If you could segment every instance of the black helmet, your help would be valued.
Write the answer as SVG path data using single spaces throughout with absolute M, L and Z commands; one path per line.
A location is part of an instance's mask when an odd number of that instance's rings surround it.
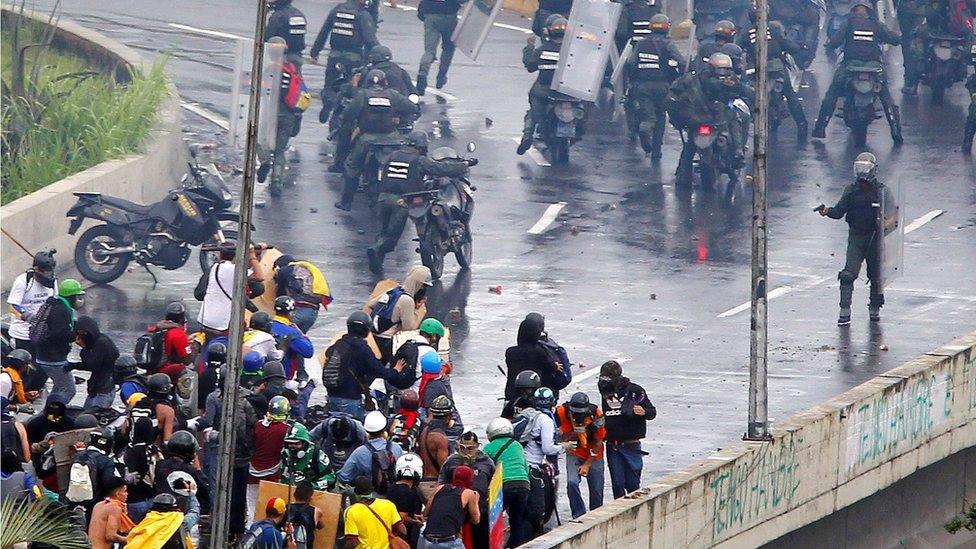
M 122 355 L 115 361 L 115 382 L 119 383 L 129 377 L 137 374 L 137 364 L 135 358 L 129 355 Z
M 270 333 L 272 328 L 272 321 L 271 316 L 266 312 L 260 311 L 253 314 L 250 319 L 249 326 L 252 329 Z M 276 304 L 277 306 L 277 299 Z
M 349 418 L 345 417 L 337 417 L 329 423 L 329 429 L 333 441 L 351 441 L 352 439 L 353 427 Z
M 221 366 L 227 363 L 227 348 L 225 344 L 218 342 L 210 344 L 207 348 L 207 357 L 206 361 L 208 365 L 216 365 Z
M 384 89 L 388 86 L 386 73 L 379 69 L 371 69 L 366 75 L 365 82 L 367 87 L 380 89 Z
M 13 349 L 3 360 L 3 366 L 7 367 L 11 367 L 17 370 L 20 370 L 26 366 L 30 365 L 32 362 L 32 355 L 27 350 L 21 349 Z
M 275 313 L 280 314 L 288 314 L 295 310 L 296 306 L 296 302 L 292 297 L 283 295 L 276 298 L 274 305 Z
M 364 338 L 370 331 L 371 321 L 369 315 L 362 311 L 357 311 L 348 316 L 346 323 L 348 332 L 353 335 L 357 335 Z
M 532 370 L 526 370 L 517 374 L 514 383 L 514 388 L 518 390 L 529 389 L 533 391 L 541 386 L 541 378 L 539 374 Z
M 170 493 L 162 493 L 155 496 L 152 500 L 152 510 L 159 511 L 178 511 L 178 506 L 177 501 L 174 495 Z
M 170 438 L 165 444 L 166 449 L 169 454 L 177 456 L 189 461 L 193 459 L 198 449 L 197 439 L 189 431 L 181 430 L 172 434 Z
M 652 33 L 663 34 L 668 34 L 670 27 L 670 20 L 668 16 L 664 14 L 656 14 L 649 20 L 649 28 Z
M 429 144 L 427 133 L 419 130 L 414 130 L 407 136 L 407 143 L 423 152 L 427 151 Z
M 182 302 L 170 302 L 166 308 L 165 319 L 171 321 L 182 324 L 185 320 L 186 312 L 186 308 Z
M 233 260 L 236 256 L 236 242 L 233 240 L 225 240 L 219 244 L 218 249 L 219 256 L 221 260 Z
M 392 52 L 389 47 L 381 45 L 376 45 L 369 51 L 369 61 L 373 64 L 392 60 Z
M 87 442 L 87 446 L 92 446 L 106 453 L 106 454 L 111 453 L 113 443 L 113 439 L 105 429 L 96 429 L 88 433 Z
M 590 401 L 588 395 L 583 392 L 577 392 L 572 395 L 568 407 L 570 412 L 574 414 L 585 414 L 590 412 Z
M 35 271 L 53 271 L 56 266 L 56 261 L 54 257 L 56 250 L 54 249 L 49 249 L 45 250 L 41 250 L 34 254 L 33 259 L 33 267 Z
M 150 375 L 147 381 L 147 390 L 152 394 L 159 396 L 168 396 L 172 390 L 172 383 L 170 377 L 164 373 L 156 373 L 151 375 Z
M 560 39 L 565 33 L 568 23 L 567 19 L 563 15 L 556 13 L 548 16 L 545 22 L 545 28 L 546 32 L 551 39 Z
M 736 27 L 730 20 L 720 20 L 714 25 L 713 34 L 716 37 L 723 38 L 727 40 L 732 40 L 736 32 Z
M 286 379 L 284 367 L 280 361 L 273 360 L 265 363 L 263 367 L 261 380 L 264 381 L 277 378 L 282 380 Z
M 454 407 L 450 398 L 445 395 L 437 395 L 432 402 L 429 408 L 432 415 L 436 417 L 444 417 L 449 416 L 452 414 Z

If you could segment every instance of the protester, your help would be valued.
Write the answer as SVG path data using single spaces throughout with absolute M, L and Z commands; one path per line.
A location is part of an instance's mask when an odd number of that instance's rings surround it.
M 30 339 L 36 348 L 35 362 L 53 382 L 53 387 L 49 397 L 57 394 L 62 402 L 70 403 L 76 393 L 74 377 L 71 373 L 67 358 L 74 336 L 75 310 L 83 307 L 85 293 L 78 281 L 74 279 L 66 279 L 59 284 L 58 295 L 49 297 L 31 318 Z
M 272 497 L 267 502 L 265 508 L 265 518 L 252 524 L 245 535 L 241 544 L 244 547 L 253 547 L 263 549 L 297 549 L 296 543 L 292 536 L 293 530 L 292 524 L 286 521 L 287 504 L 282 498 Z
M 450 454 L 450 446 L 446 431 L 451 428 L 453 424 L 452 414 L 454 409 L 450 400 L 442 394 L 430 409 L 430 419 L 421 431 L 418 440 L 418 452 L 423 461 L 423 471 L 424 475 L 419 485 L 420 493 L 427 501 L 438 487 L 438 478 L 443 465 Z
M 423 514 L 424 500 L 419 491 L 418 486 L 422 476 L 423 463 L 418 455 L 411 453 L 406 453 L 396 460 L 396 483 L 387 491 L 387 498 L 395 504 L 407 531 L 406 539 L 411 547 L 417 547 L 419 540 L 421 528 L 424 522 Z
M 581 476 L 586 478 L 589 494 L 589 511 L 602 506 L 604 489 L 604 441 L 606 437 L 605 421 L 602 410 L 590 402 L 586 393 L 578 392 L 572 395 L 571 400 L 556 408 L 556 418 L 566 454 L 567 489 L 572 515 L 574 519 L 586 513 L 587 509 L 582 499 L 580 491 Z
M 359 476 L 367 476 L 371 485 L 380 495 L 385 494 L 389 486 L 393 484 L 395 476 L 395 463 L 404 453 L 399 445 L 389 440 L 388 421 L 382 412 L 372 411 L 366 417 L 364 424 L 368 437 L 366 444 L 354 450 L 342 468 L 337 475 L 337 482 L 348 486 Z
M 504 418 L 497 418 L 490 421 L 485 431 L 489 440 L 484 451 L 496 464 L 503 467 L 503 484 L 502 488 L 504 509 L 509 517 L 510 532 L 508 546 L 516 547 L 526 542 L 529 538 L 528 510 L 530 485 L 528 466 L 523 448 L 514 437 L 514 429 L 511 422 Z
M 81 362 L 77 368 L 91 372 L 87 385 L 87 394 L 83 407 L 86 411 L 91 408 L 110 408 L 115 398 L 115 385 L 113 377 L 116 361 L 120 355 L 115 343 L 106 335 L 102 333 L 96 320 L 88 316 L 83 315 L 78 317 L 75 323 L 75 341 L 81 349 L 80 354 Z
M 291 524 L 294 540 L 300 549 L 311 548 L 315 545 L 316 532 L 325 528 L 325 517 L 321 509 L 312 505 L 311 500 L 314 493 L 314 486 L 308 482 L 302 482 L 297 485 L 294 494 L 294 503 L 288 504 L 287 515 L 287 521 Z
M 269 409 L 264 419 L 254 425 L 253 436 L 256 443 L 250 464 L 249 491 L 256 495 L 258 484 L 262 479 L 271 482 L 278 482 L 281 476 L 281 459 L 285 438 L 291 427 L 288 422 L 290 411 L 290 404 L 284 396 L 274 396 L 269 403 Z
M 646 423 L 656 417 L 656 410 L 648 398 L 643 388 L 623 376 L 621 365 L 617 362 L 612 360 L 604 363 L 601 368 L 598 385 L 601 394 L 606 426 L 606 455 L 614 499 L 619 498 L 639 488 L 644 454 L 641 448 L 641 441 L 646 435 Z
M 481 451 L 478 436 L 473 431 L 466 431 L 460 438 L 457 445 L 457 453 L 451 455 L 441 468 L 439 479 L 441 483 L 449 483 L 454 477 L 454 471 L 462 465 L 470 467 L 473 471 L 472 489 L 479 493 L 479 508 L 481 516 L 485 519 L 471 526 L 471 548 L 476 549 L 489 549 L 488 542 L 489 537 L 488 508 L 489 485 L 496 469 L 494 461 L 486 454 Z
M 406 529 L 396 506 L 388 500 L 376 496 L 372 482 L 368 476 L 360 475 L 353 480 L 353 502 L 346 510 L 344 516 L 344 533 L 347 549 L 372 549 L 389 547 L 391 536 L 406 537 Z
M 184 526 L 184 513 L 181 512 L 173 495 L 164 493 L 156 496 L 149 512 L 129 533 L 126 540 L 125 549 L 190 549 L 194 547 L 189 533 Z
M 465 464 L 455 469 L 451 484 L 441 484 L 433 493 L 427 503 L 424 514 L 428 522 L 423 534 L 428 549 L 465 549 L 461 536 L 462 527 L 467 523 L 478 524 L 481 518 L 478 501 L 480 496 L 471 488 L 473 480 L 473 470 Z
M 24 381 L 27 377 L 30 370 L 33 358 L 29 352 L 23 349 L 14 349 L 3 360 L 3 368 L 0 374 L 0 395 L 8 399 L 10 408 L 14 409 L 17 405 L 26 404 L 36 399 L 40 395 L 38 391 L 26 391 Z
M 127 513 L 127 487 L 123 479 L 116 477 L 107 479 L 104 487 L 105 493 L 105 498 L 94 506 L 88 529 L 88 535 L 92 549 L 111 549 L 117 544 L 125 544 L 127 535 L 136 525 Z

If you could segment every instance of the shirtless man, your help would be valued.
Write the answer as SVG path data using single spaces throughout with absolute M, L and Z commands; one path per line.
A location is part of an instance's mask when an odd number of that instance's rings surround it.
M 111 549 L 115 543 L 126 543 L 126 533 L 135 525 L 126 513 L 127 487 L 122 478 L 113 477 L 105 481 L 105 488 L 106 498 L 94 506 L 88 532 L 92 549 Z
M 445 432 L 453 425 L 453 404 L 447 396 L 439 395 L 428 410 L 430 419 L 420 434 L 418 440 L 418 452 L 423 462 L 423 476 L 418 487 L 422 497 L 426 500 L 430 498 L 439 485 L 439 477 L 441 468 L 449 456 L 449 440 Z

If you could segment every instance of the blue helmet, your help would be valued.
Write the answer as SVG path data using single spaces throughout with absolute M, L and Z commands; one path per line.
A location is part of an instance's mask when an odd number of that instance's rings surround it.
M 432 350 L 422 356 L 420 360 L 422 372 L 430 374 L 437 374 L 441 372 L 442 364 L 440 357 L 436 351 Z
M 264 364 L 264 360 L 258 351 L 249 351 L 243 358 L 243 375 L 247 375 L 256 376 L 261 374 Z

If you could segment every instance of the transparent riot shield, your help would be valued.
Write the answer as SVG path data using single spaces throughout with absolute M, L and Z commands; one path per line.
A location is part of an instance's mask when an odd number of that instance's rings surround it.
M 504 0 L 470 0 L 465 6 L 460 19 L 452 36 L 452 40 L 455 44 L 456 48 L 472 60 L 476 60 L 481 48 L 486 40 L 495 20 L 503 5 Z
M 882 235 L 880 246 L 882 285 L 884 287 L 901 275 L 904 267 L 904 200 L 903 187 L 900 181 L 893 180 L 882 187 L 878 219 L 879 229 L 877 234 Z
M 620 14 L 621 4 L 607 0 L 576 0 L 573 4 L 560 53 L 560 58 L 554 74 L 551 89 L 555 91 L 587 101 L 596 101 L 605 75 L 605 68 L 614 43 L 614 34 Z
M 281 68 L 286 48 L 284 40 L 279 37 L 275 37 L 265 45 L 262 78 L 260 89 L 261 97 L 261 110 L 258 125 L 258 145 L 271 151 L 274 147 L 280 91 Z M 251 71 L 253 55 L 253 42 L 249 40 L 239 40 L 236 47 L 234 77 L 232 88 L 231 114 L 229 123 L 228 144 L 232 150 L 243 148 L 246 136 L 249 101 L 251 93 Z
M 625 113 L 626 83 L 624 77 L 623 70 L 627 60 L 630 56 L 634 45 L 634 41 L 628 41 L 621 53 L 617 56 L 616 46 L 612 44 L 610 60 L 613 67 L 611 77 L 611 81 L 614 92 L 615 102 L 612 120 L 615 121 Z

